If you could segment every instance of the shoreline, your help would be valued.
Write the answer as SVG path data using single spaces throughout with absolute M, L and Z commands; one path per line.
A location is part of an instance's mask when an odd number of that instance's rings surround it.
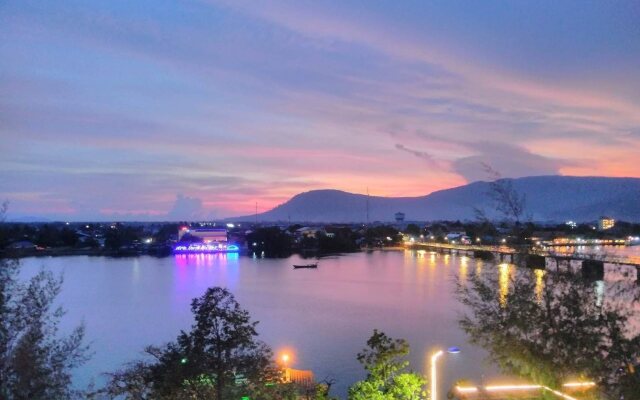
M 129 257 L 150 256 L 160 258 L 164 258 L 174 255 L 169 247 L 164 248 L 148 249 L 110 250 L 90 248 L 63 248 L 41 249 L 17 249 L 0 251 L 0 259 L 44 258 L 50 257 L 80 256 L 122 258 Z M 403 251 L 406 247 L 398 246 L 390 246 L 388 247 L 364 247 L 350 252 L 330 253 L 321 253 L 314 251 L 317 257 L 338 256 L 344 254 L 377 251 Z M 297 254 L 304 258 L 308 258 L 311 251 L 307 250 L 301 252 L 293 251 L 286 256 Z M 251 256 L 250 252 L 243 250 L 237 253 L 242 256 Z M 271 258 L 283 258 L 281 257 L 268 257 Z

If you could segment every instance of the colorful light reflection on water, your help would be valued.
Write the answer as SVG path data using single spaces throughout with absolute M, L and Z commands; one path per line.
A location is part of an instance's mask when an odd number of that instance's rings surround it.
M 240 250 L 238 246 L 234 244 L 218 243 L 177 243 L 173 248 L 174 254 L 187 254 L 210 253 L 238 253 Z

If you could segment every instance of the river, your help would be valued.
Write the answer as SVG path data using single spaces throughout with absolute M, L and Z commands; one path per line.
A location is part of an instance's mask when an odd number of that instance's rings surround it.
M 143 257 L 129 258 L 86 257 L 28 258 L 22 260 L 22 270 L 25 277 L 43 268 L 65 275 L 59 301 L 68 312 L 64 318 L 63 331 L 84 320 L 94 357 L 76 373 L 76 384 L 81 387 L 94 380 L 100 386 L 104 381 L 103 373 L 115 370 L 126 362 L 139 358 L 145 345 L 159 345 L 175 338 L 181 329 L 189 329 L 192 320 L 190 300 L 203 294 L 206 288 L 216 286 L 228 287 L 256 321 L 260 337 L 277 352 L 288 348 L 292 353 L 291 367 L 312 370 L 317 379 L 335 378 L 334 393 L 344 398 L 349 385 L 365 375 L 355 356 L 376 327 L 393 337 L 407 339 L 411 346 L 411 365 L 418 372 L 425 373 L 427 356 L 436 348 L 461 347 L 461 353 L 445 356 L 440 366 L 445 388 L 461 377 L 475 381 L 505 381 L 485 360 L 487 354 L 483 349 L 469 344 L 466 335 L 458 325 L 459 314 L 464 310 L 454 295 L 455 275 L 465 276 L 473 269 L 494 269 L 498 275 L 500 268 L 482 261 L 462 256 L 409 251 L 376 251 L 368 253 L 357 253 L 322 259 L 317 270 L 294 270 L 291 265 L 301 261 L 297 255 L 282 260 L 232 255 L 180 255 L 164 258 Z

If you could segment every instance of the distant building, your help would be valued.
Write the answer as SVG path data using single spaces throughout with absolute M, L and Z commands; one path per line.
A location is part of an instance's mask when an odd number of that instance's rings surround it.
M 453 242 L 458 241 L 463 244 L 471 244 L 471 240 L 466 234 L 466 232 L 451 232 L 445 236 L 445 240 Z
M 405 213 L 401 212 L 397 212 L 396 214 L 395 212 L 395 221 L 398 223 L 400 223 L 404 222 L 405 217 Z
M 315 238 L 318 232 L 322 231 L 322 229 L 314 227 L 305 227 L 307 226 L 299 228 L 295 232 L 295 234 L 296 238 L 300 238 L 304 237 Z
M 300 370 L 289 368 L 284 368 L 284 382 L 292 382 L 300 384 L 310 384 L 314 382 L 314 376 L 312 370 Z
M 9 246 L 10 249 L 21 250 L 27 250 L 27 249 L 31 250 L 36 248 L 36 246 L 33 242 L 26 240 L 21 240 L 11 243 Z
M 613 228 L 615 225 L 615 219 L 608 217 L 604 216 L 606 217 L 601 217 L 598 222 L 598 226 L 599 230 L 607 230 Z
M 191 228 L 184 226 L 179 229 L 178 235 L 178 241 L 181 241 L 184 236 L 187 235 L 201 239 L 205 243 L 225 243 L 228 241 L 226 228 Z

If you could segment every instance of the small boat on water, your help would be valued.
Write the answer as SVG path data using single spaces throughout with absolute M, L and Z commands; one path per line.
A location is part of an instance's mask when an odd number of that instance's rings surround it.
M 311 268 L 316 268 L 318 267 L 318 263 L 316 262 L 317 263 L 307 264 L 294 264 L 293 267 L 294 269 Z

